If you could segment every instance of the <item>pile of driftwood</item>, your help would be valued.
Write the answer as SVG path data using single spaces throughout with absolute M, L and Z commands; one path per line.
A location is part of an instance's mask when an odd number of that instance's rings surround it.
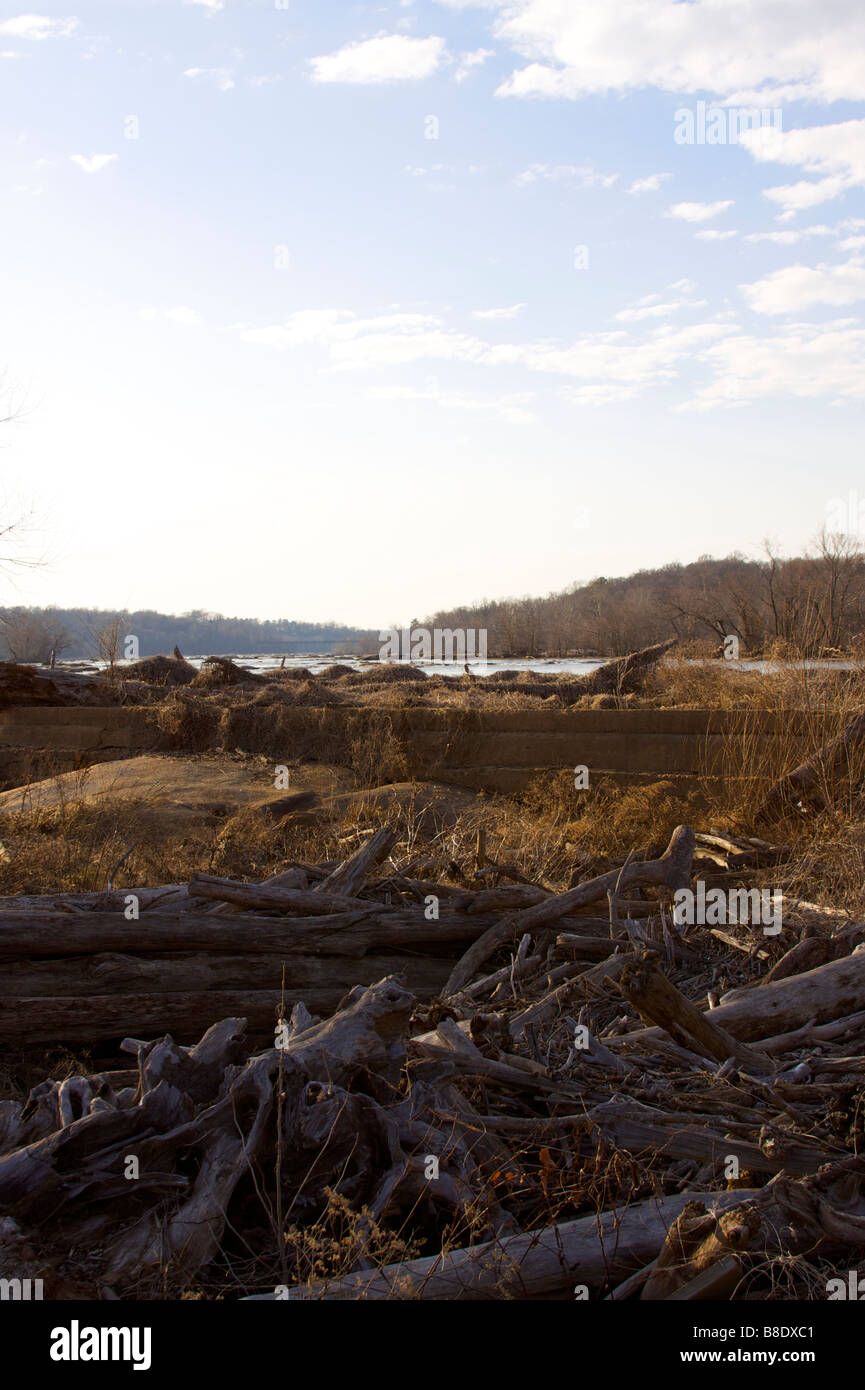
M 186 1289 L 295 1298 L 701 1297 L 798 1296 L 826 1297 L 829 1277 L 852 1269 L 865 1250 L 865 1162 L 861 1161 L 865 1018 L 865 929 L 811 905 L 786 901 L 780 940 L 751 929 L 677 925 L 669 909 L 672 896 L 695 881 L 757 879 L 784 853 L 771 845 L 678 827 L 659 858 L 626 863 L 558 894 L 485 862 L 477 888 L 422 882 L 387 866 L 396 836 L 381 829 L 341 865 L 293 867 L 267 884 L 241 884 L 199 875 L 185 888 L 139 890 L 139 920 L 123 918 L 125 891 L 100 904 L 81 898 L 0 917 L 4 975 L 23 987 L 0 1003 L 4 1037 L 33 1036 L 59 1010 L 52 1036 L 97 1036 L 131 1018 L 162 1019 L 161 1034 L 210 1023 L 197 1045 L 124 1038 L 133 1067 L 37 1084 L 25 1102 L 0 1105 L 0 1276 L 43 1276 L 47 1293 L 165 1297 Z M 354 968 L 363 973 L 329 1018 L 316 1017 Z M 41 968 L 46 982 L 73 978 L 74 992 L 32 995 Z M 735 960 L 748 966 L 752 979 L 718 998 Z M 232 972 L 245 972 L 229 995 L 240 1007 L 221 1017 Z M 270 1045 L 255 1052 L 246 1038 L 265 1027 Z M 124 988 L 98 993 L 115 970 Z M 263 987 L 275 961 L 286 979 Z

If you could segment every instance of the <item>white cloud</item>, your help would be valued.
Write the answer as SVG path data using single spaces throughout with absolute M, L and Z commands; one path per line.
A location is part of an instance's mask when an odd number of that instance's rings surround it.
M 695 235 L 699 239 L 707 241 L 720 241 L 730 239 L 736 237 L 739 232 L 735 229 L 724 230 L 714 229 L 704 229 L 696 232 Z
M 865 41 L 865 10 L 858 0 L 778 0 L 758 5 L 751 0 L 604 0 L 603 4 L 576 4 L 571 0 L 478 0 L 478 7 L 496 12 L 492 33 L 527 61 L 499 88 L 501 95 L 577 98 L 587 95 L 655 88 L 667 93 L 711 93 L 724 98 L 759 98 L 759 102 L 860 100 L 865 96 L 865 67 L 860 60 Z M 468 8 L 462 0 L 443 0 L 453 8 Z
M 233 89 L 235 85 L 231 68 L 208 68 L 194 67 L 184 70 L 184 76 L 195 79 L 200 77 L 215 83 L 220 91 L 227 91 Z
M 865 399 L 865 329 L 846 321 L 823 324 L 793 324 L 777 335 L 765 338 L 741 334 L 732 335 L 706 348 L 697 358 L 714 371 L 711 383 L 698 391 L 693 400 L 676 408 L 680 410 L 706 410 L 736 403 L 742 404 L 767 397 L 827 398 L 833 403 Z
M 646 192 L 657 191 L 661 186 L 662 182 L 668 180 L 673 176 L 669 173 L 657 173 L 633 181 L 626 191 L 630 194 L 641 194 Z
M 331 355 L 334 365 L 341 368 L 364 368 L 402 365 L 424 360 L 481 362 L 487 346 L 479 340 L 449 329 L 431 326 L 427 328 L 394 328 L 387 331 L 361 331 L 354 337 L 341 340 L 331 346 Z
M 297 311 L 283 323 L 262 328 L 241 327 L 241 336 L 244 341 L 281 349 L 287 349 L 316 344 L 327 348 L 332 366 L 345 369 L 400 365 L 427 359 L 459 361 L 481 361 L 487 346 L 479 340 L 445 327 L 438 316 L 407 313 L 384 314 L 362 319 L 347 311 L 333 310 Z
M 184 0 L 184 4 L 191 4 L 200 6 L 206 9 L 211 15 L 223 9 L 223 0 Z
M 696 352 L 736 330 L 730 325 L 716 321 L 684 327 L 655 325 L 641 338 L 622 328 L 587 335 L 572 342 L 535 341 L 494 344 L 449 328 L 437 315 L 398 312 L 363 318 L 347 311 L 330 309 L 298 311 L 281 324 L 259 327 L 238 325 L 243 342 L 285 350 L 320 347 L 334 369 L 389 368 L 426 361 L 466 362 L 487 368 L 504 367 L 568 378 L 586 403 L 595 400 L 624 400 L 649 387 L 675 381 L 681 367 L 689 363 Z M 640 302 L 654 302 L 659 297 L 652 295 Z
M 455 74 L 455 82 L 462 82 L 473 70 L 482 65 L 490 57 L 494 55 L 494 50 L 481 48 L 473 51 L 466 52 L 459 54 L 459 65 Z
M 720 200 L 713 202 L 681 202 L 671 206 L 668 211 L 670 216 L 682 219 L 692 223 L 701 222 L 718 216 L 734 205 L 732 200 Z
M 396 386 L 373 388 L 369 394 L 376 399 L 387 400 L 426 401 L 444 408 L 478 412 L 502 417 L 509 423 L 526 424 L 536 422 L 536 417 L 529 407 L 535 398 L 534 392 L 514 393 L 498 397 L 479 397 L 440 388 L 436 382 L 422 389 L 405 386 Z
M 442 37 L 414 38 L 402 35 L 381 35 L 375 38 L 348 44 L 334 53 L 313 58 L 311 62 L 313 79 L 318 82 L 371 84 L 407 80 L 418 80 L 428 77 L 438 70 L 446 59 L 445 41 Z
M 666 302 L 654 303 L 641 302 L 617 312 L 614 316 L 617 321 L 624 322 L 640 322 L 647 319 L 656 318 L 668 318 L 674 313 L 684 308 L 705 307 L 707 300 L 690 301 L 681 299 Z M 657 299 L 657 296 L 651 296 L 650 299 Z
M 526 307 L 526 303 L 518 303 L 511 306 L 484 310 L 476 310 L 472 312 L 472 317 L 483 320 L 509 320 L 517 318 Z
M 173 322 L 185 326 L 193 326 L 201 324 L 201 319 L 197 312 L 188 306 L 179 305 L 173 308 L 164 310 L 164 317 Z
M 835 198 L 848 189 L 865 187 L 865 118 L 829 125 L 815 126 L 787 131 L 778 131 L 771 127 L 758 131 L 744 132 L 739 141 L 757 161 L 796 165 L 819 178 L 765 189 L 765 196 L 777 203 L 790 214 Z
M 88 157 L 80 154 L 70 156 L 70 160 L 74 163 L 86 174 L 98 173 L 118 158 L 116 153 L 110 154 L 94 154 Z
M 824 225 L 817 225 L 798 229 L 753 233 L 746 235 L 743 240 L 750 243 L 768 242 L 781 245 L 793 245 L 808 237 L 815 236 L 828 236 L 833 235 L 832 229 Z
M 179 305 L 172 308 L 157 308 L 150 306 L 143 307 L 138 311 L 141 318 L 151 321 L 162 318 L 183 326 L 196 326 L 202 323 L 201 317 L 194 309 L 183 305 Z
M 820 303 L 836 307 L 848 305 L 865 297 L 865 265 L 850 263 L 844 265 L 808 267 L 799 265 L 782 268 L 756 282 L 741 286 L 742 292 L 751 308 L 762 314 L 776 314 L 796 312 Z
M 641 390 L 675 381 L 681 366 L 690 362 L 696 352 L 734 331 L 730 324 L 704 323 L 687 327 L 658 326 L 646 337 L 638 339 L 623 330 L 588 335 L 568 345 L 541 343 L 502 345 L 489 349 L 484 360 L 492 365 L 523 366 L 528 370 L 575 378 L 580 382 L 578 393 L 584 403 L 605 403 L 630 399 Z
M 593 382 L 584 385 L 564 388 L 561 393 L 563 399 L 580 406 L 600 406 L 620 403 L 632 399 L 640 394 L 643 388 L 640 384 L 609 383 Z
M 25 14 L 0 22 L 0 34 L 35 41 L 58 37 L 68 37 L 78 27 L 79 21 L 73 17 L 63 19 L 31 14 Z
M 517 185 L 525 185 L 540 181 L 559 182 L 574 182 L 579 188 L 598 187 L 609 188 L 617 181 L 618 174 L 602 174 L 589 165 L 553 165 L 542 163 L 537 163 L 529 166 L 516 177 Z
M 298 311 L 283 323 L 260 328 L 238 326 L 243 341 L 279 349 L 319 349 L 332 369 L 386 369 L 428 361 L 470 364 L 480 371 L 501 368 L 557 377 L 564 382 L 563 395 L 578 405 L 604 405 L 631 400 L 649 389 L 680 386 L 696 370 L 707 371 L 709 380 L 681 409 L 706 410 L 723 405 L 743 405 L 766 394 L 865 399 L 865 330 L 854 318 L 821 325 L 796 323 L 763 338 L 719 317 L 687 326 L 654 323 L 640 309 L 671 310 L 671 304 L 652 293 L 628 307 L 637 311 L 630 321 L 639 326 L 587 333 L 572 341 L 538 340 L 495 343 L 451 329 L 438 315 L 397 311 L 364 317 L 336 309 Z M 485 410 L 516 419 L 529 403 L 528 393 L 491 398 L 475 391 L 444 390 L 432 376 L 423 388 L 396 383 L 378 388 L 383 398 L 434 401 L 449 408 Z M 626 309 L 619 321 L 629 321 Z
M 288 348 L 318 343 L 327 344 L 341 331 L 350 331 L 350 325 L 355 316 L 348 311 L 334 310 L 305 310 L 295 312 L 282 324 L 257 328 L 245 327 L 240 330 L 243 341 L 279 348 Z

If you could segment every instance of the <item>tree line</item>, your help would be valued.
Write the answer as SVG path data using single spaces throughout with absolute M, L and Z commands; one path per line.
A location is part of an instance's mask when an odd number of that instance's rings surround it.
M 781 557 L 770 543 L 765 544 L 759 560 L 736 553 L 720 559 L 704 556 L 689 564 L 672 563 L 619 578 L 600 577 L 545 596 L 490 600 L 436 612 L 425 620 L 426 627 L 486 629 L 489 657 L 619 655 L 673 637 L 689 642 L 707 641 L 720 647 L 728 636 L 738 637 L 741 651 L 755 654 L 777 646 L 810 657 L 859 647 L 865 634 L 865 556 L 857 537 L 823 530 L 803 556 Z
M 768 543 L 757 560 L 736 553 L 720 559 L 704 556 L 689 564 L 672 563 L 618 578 L 599 577 L 547 595 L 483 601 L 437 612 L 423 620 L 424 628 L 486 630 L 489 657 L 619 655 L 671 637 L 687 642 L 704 641 L 720 647 L 728 636 L 738 637 L 741 651 L 754 654 L 779 646 L 810 657 L 865 647 L 865 552 L 856 537 L 822 531 L 804 555 L 784 558 Z M 180 615 L 78 608 L 16 608 L 0 609 L 0 655 L 7 660 L 45 662 L 51 657 L 117 659 L 126 635 L 137 636 L 140 656 L 172 651 L 176 644 L 186 655 L 247 655 L 288 651 L 306 639 L 319 650 L 350 651 L 356 643 L 369 653 L 380 649 L 379 631 L 338 624 L 234 618 L 199 610 Z
M 199 610 L 171 616 L 151 610 L 109 610 L 55 607 L 8 607 L 0 610 L 0 656 L 10 661 L 48 663 L 52 650 L 57 658 L 101 658 L 109 661 L 123 656 L 126 637 L 136 636 L 140 657 L 173 651 L 176 645 L 186 655 L 247 655 L 290 651 L 295 643 L 305 641 L 334 645 L 366 638 L 370 651 L 377 648 L 379 634 L 329 621 L 324 623 L 236 618 Z

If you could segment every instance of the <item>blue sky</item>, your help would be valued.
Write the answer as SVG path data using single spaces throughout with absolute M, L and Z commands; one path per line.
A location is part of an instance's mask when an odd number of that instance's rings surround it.
M 857 0 L 591 0 L 378 4 L 258 0 L 72 1 L 31 12 L 0 9 L 2 191 L 0 365 L 21 418 L 2 432 L 7 509 L 32 502 L 49 565 L 18 576 L 3 601 L 120 605 L 391 624 L 461 600 L 534 592 L 703 554 L 755 553 L 766 536 L 788 551 L 805 546 L 839 497 L 862 496 L 865 267 L 865 12 Z

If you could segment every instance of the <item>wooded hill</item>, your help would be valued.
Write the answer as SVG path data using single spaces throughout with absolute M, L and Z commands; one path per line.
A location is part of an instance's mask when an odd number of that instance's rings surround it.
M 822 533 L 805 556 L 781 557 L 767 545 L 760 560 L 734 554 L 721 559 L 704 556 L 689 564 L 672 563 L 619 578 L 600 577 L 547 595 L 481 601 L 412 620 L 411 627 L 486 630 L 489 657 L 581 654 L 615 656 L 671 639 L 721 642 L 729 634 L 739 638 L 743 652 L 758 653 L 779 643 L 811 656 L 854 649 L 865 639 L 865 556 L 856 537 Z M 26 662 L 46 661 L 52 649 L 66 658 L 106 656 L 113 640 L 119 657 L 125 635 L 136 634 L 141 657 L 174 650 L 175 644 L 187 655 L 245 655 L 303 650 L 341 652 L 380 650 L 379 630 L 354 628 L 331 621 L 323 623 L 232 618 L 199 610 L 177 616 L 150 611 L 122 612 L 87 608 L 0 608 L 0 658 Z
M 705 556 L 687 565 L 675 563 L 617 578 L 600 577 L 542 597 L 526 597 L 480 602 L 438 612 L 425 620 L 426 627 L 486 629 L 489 657 L 581 654 L 617 655 L 673 637 L 683 640 L 709 639 L 721 643 L 726 635 L 737 635 L 744 651 L 755 653 L 780 642 L 811 656 L 856 647 L 865 635 L 865 557 L 856 537 L 820 534 L 810 552 L 801 557 L 781 558 L 767 545 L 762 559 L 750 560 L 738 553 L 719 560 Z

